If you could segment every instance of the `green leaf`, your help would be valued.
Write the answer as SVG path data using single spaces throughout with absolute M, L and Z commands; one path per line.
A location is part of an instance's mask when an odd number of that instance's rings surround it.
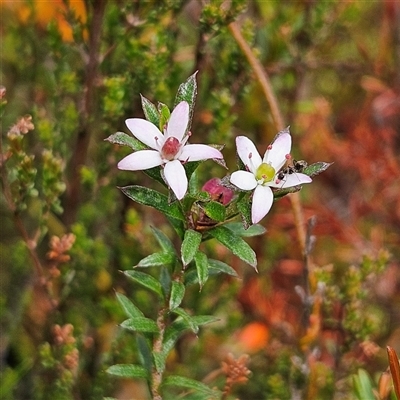
M 311 177 L 317 175 L 321 173 L 331 166 L 334 163 L 318 162 L 317 162 L 306 167 L 302 172 L 303 173 Z
M 167 215 L 166 216 L 171 225 L 175 230 L 181 240 L 183 240 L 185 231 L 186 231 L 185 227 L 184 222 L 180 219 L 173 218 Z
M 160 102 L 158 104 L 158 110 L 160 114 L 159 128 L 162 133 L 163 131 L 165 126 L 169 120 L 170 118 L 170 113 L 171 115 L 169 108 L 164 104 Z
M 218 273 L 223 273 L 236 277 L 238 277 L 238 275 L 234 269 L 227 264 L 221 261 L 212 259 L 208 259 L 209 269 L 210 269 L 209 273 L 214 273 L 215 270 Z
M 210 218 L 216 221 L 221 222 L 225 221 L 226 214 L 226 210 L 225 206 L 218 202 L 212 201 L 211 201 L 204 204 L 203 207 L 205 214 Z
M 138 351 L 138 355 L 140 362 L 145 369 L 147 370 L 149 375 L 151 374 L 152 369 L 153 365 L 152 358 L 152 352 L 150 342 L 143 334 L 139 333 L 138 333 L 134 336 L 136 336 L 136 342 Z
M 130 364 L 117 364 L 112 366 L 111 366 L 105 371 L 109 374 L 118 376 L 124 378 L 141 378 L 148 379 L 149 377 L 148 371 L 143 367 L 141 366 Z
M 158 373 L 162 373 L 165 369 L 166 356 L 165 358 L 164 353 L 165 352 L 154 352 L 153 354 L 153 358 L 155 366 L 156 369 Z
M 188 229 L 185 233 L 183 241 L 181 247 L 181 252 L 182 262 L 185 267 L 192 261 L 200 245 L 202 239 L 202 235 L 198 232 L 190 229 Z
M 111 143 L 121 145 L 125 145 L 136 151 L 147 149 L 147 146 L 132 136 L 129 135 L 123 132 L 116 132 L 116 133 L 109 136 L 109 137 L 103 140 L 108 141 Z
M 209 274 L 208 267 L 208 259 L 205 253 L 199 251 L 198 250 L 195 256 L 195 261 L 198 279 L 200 287 L 201 289 L 207 280 Z
M 238 222 L 233 222 L 223 225 L 226 227 L 236 234 L 236 235 L 244 237 L 251 237 L 260 235 L 265 234 L 266 230 L 263 226 L 258 224 L 252 225 L 247 229 L 245 229 L 242 223 Z
M 183 283 L 175 281 L 173 281 L 172 284 L 169 305 L 170 310 L 172 310 L 178 307 L 181 303 L 183 299 L 185 292 L 185 287 Z
M 180 317 L 179 317 L 166 329 L 163 341 L 163 347 L 162 358 L 160 355 L 160 360 L 165 360 L 170 352 L 174 347 L 176 342 L 179 338 L 186 330 L 191 329 L 189 325 Z M 197 326 L 208 324 L 219 320 L 217 317 L 204 315 L 202 316 L 195 316 L 191 318 Z
M 219 226 L 214 228 L 209 231 L 209 234 L 216 239 L 226 247 L 234 254 L 244 261 L 257 270 L 257 262 L 256 255 L 254 251 L 243 239 L 236 235 L 229 229 L 223 226 Z
M 177 202 L 170 204 L 168 202 L 168 197 L 154 190 L 136 185 L 129 186 L 120 188 L 123 193 L 128 197 L 133 200 L 141 204 L 153 207 L 165 214 L 173 218 L 178 219 L 184 221 L 185 219 L 183 214 Z
M 160 253 L 154 253 L 146 257 L 139 262 L 137 266 L 142 268 L 153 267 L 166 266 L 175 263 L 176 259 L 175 255 L 170 253 L 162 252 L 158 252 Z
M 152 123 L 157 127 L 159 127 L 159 122 L 160 118 L 159 113 L 156 107 L 153 103 L 143 96 L 141 94 L 141 99 L 142 107 L 145 117 L 148 121 Z
M 168 298 L 171 290 L 171 276 L 169 270 L 169 268 L 165 266 L 164 265 L 161 269 L 159 277 L 159 281 L 163 290 L 164 298 Z
M 375 400 L 376 398 L 373 392 L 373 388 L 371 379 L 366 371 L 360 368 L 357 375 L 353 375 L 353 383 L 356 395 L 359 400 Z
M 201 315 L 197 316 L 193 316 L 192 319 L 198 326 L 204 325 L 218 321 L 219 321 L 219 318 L 213 316 L 205 315 Z
M 298 185 L 299 186 L 288 187 L 290 188 L 280 189 L 274 190 L 273 194 L 274 196 L 274 201 L 275 201 L 288 194 L 297 192 L 301 190 L 302 186 Z
M 250 194 L 246 194 L 242 196 L 244 197 L 239 196 L 239 199 L 236 204 L 237 208 L 240 213 L 242 217 L 245 228 L 247 228 L 252 224 L 251 217 L 251 205 Z
M 175 386 L 193 390 L 197 392 L 204 393 L 207 397 L 207 399 L 220 399 L 222 394 L 220 391 L 212 389 L 205 384 L 201 382 L 191 379 L 184 377 L 172 375 L 164 379 L 161 386 Z
M 196 78 L 197 72 L 196 72 L 188 78 L 186 82 L 183 83 L 179 86 L 175 100 L 174 107 L 176 107 L 181 101 L 185 101 L 189 103 L 190 111 L 190 115 L 189 120 L 188 129 L 190 129 L 191 123 L 197 92 L 197 85 Z
M 164 252 L 171 253 L 175 255 L 175 249 L 172 243 L 168 237 L 161 231 L 154 227 L 151 227 L 154 236 Z
M 134 331 L 143 332 L 157 333 L 158 332 L 158 328 L 156 322 L 148 318 L 142 317 L 136 317 L 134 318 L 130 318 L 122 322 L 120 325 L 122 328 Z
M 197 334 L 199 329 L 198 326 L 192 316 L 189 315 L 186 311 L 181 308 L 175 308 L 175 309 L 171 311 L 173 312 L 181 317 L 192 331 L 196 334 Z
M 122 307 L 126 315 L 131 318 L 142 317 L 144 316 L 142 312 L 124 295 L 121 293 L 116 292 L 116 296 L 118 301 Z
M 132 271 L 128 270 L 130 271 L 124 271 L 125 276 L 126 275 L 133 280 L 138 283 L 159 295 L 162 299 L 163 298 L 163 294 L 162 289 L 160 282 L 150 275 L 149 274 L 138 271 Z

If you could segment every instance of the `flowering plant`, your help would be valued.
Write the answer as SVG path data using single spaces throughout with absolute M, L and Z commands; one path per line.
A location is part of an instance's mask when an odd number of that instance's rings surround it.
M 144 365 L 114 365 L 107 371 L 114 375 L 145 378 L 153 397 L 159 399 L 166 386 L 178 386 L 205 393 L 210 397 L 220 397 L 221 391 L 208 388 L 205 384 L 179 376 L 163 377 L 168 355 L 181 335 L 188 329 L 197 334 L 201 325 L 208 324 L 217 319 L 211 315 L 193 315 L 181 307 L 188 285 L 198 284 L 202 288 L 210 276 L 223 273 L 238 276 L 233 268 L 222 261 L 209 258 L 200 246 L 203 241 L 214 238 L 249 265 L 257 269 L 256 254 L 242 237 L 264 234 L 265 230 L 258 222 L 267 214 L 275 198 L 300 190 L 302 184 L 311 182 L 311 177 L 327 168 L 328 164 L 319 163 L 299 168 L 295 165 L 282 168 L 290 161 L 291 139 L 289 129 L 280 132 L 267 150 L 262 160 L 251 140 L 243 136 L 236 138 L 237 151 L 244 168 L 225 178 L 213 178 L 204 184 L 200 191 L 197 187 L 197 168 L 202 161 L 212 159 L 225 167 L 221 147 L 201 144 L 189 144 L 191 120 L 197 91 L 196 73 L 179 87 L 172 113 L 163 103 L 156 106 L 142 96 L 142 106 L 146 119 L 135 118 L 126 120 L 126 124 L 134 138 L 120 131 L 106 139 L 112 143 L 129 146 L 133 151 L 118 163 L 118 169 L 136 171 L 140 170 L 170 189 L 169 196 L 152 189 L 136 185 L 121 188 L 122 192 L 136 202 L 153 207 L 165 215 L 182 241 L 178 252 L 168 237 L 158 229 L 151 228 L 162 250 L 143 258 L 132 270 L 124 271 L 128 277 L 157 295 L 160 304 L 154 319 L 146 316 L 122 293 L 116 294 L 128 318 L 120 325 L 124 328 L 146 336 L 141 351 Z M 237 378 L 237 382 L 247 380 L 248 371 L 243 358 L 238 361 L 243 376 Z M 137 267 L 145 268 L 156 267 L 159 271 L 155 275 L 138 271 Z M 242 217 L 243 225 L 233 221 L 238 215 Z

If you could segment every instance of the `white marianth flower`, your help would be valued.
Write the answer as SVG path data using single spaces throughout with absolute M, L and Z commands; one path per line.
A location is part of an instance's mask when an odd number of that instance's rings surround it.
M 183 100 L 174 108 L 166 125 L 163 133 L 152 123 L 144 119 L 136 118 L 127 119 L 126 124 L 129 129 L 138 140 L 147 145 L 151 149 L 141 150 L 133 153 L 127 156 L 118 163 L 118 168 L 122 170 L 129 170 L 133 171 L 149 169 L 158 166 L 163 166 L 163 175 L 166 182 L 180 201 L 187 193 L 188 182 L 184 167 L 181 163 L 191 162 L 209 159 L 224 159 L 220 151 L 210 146 L 202 144 L 187 144 L 190 134 L 186 132 L 189 121 L 189 104 Z
M 230 180 L 234 185 L 243 190 L 249 191 L 254 190 L 252 202 L 251 216 L 253 224 L 258 223 L 269 211 L 273 203 L 274 196 L 271 188 L 287 188 L 311 182 L 313 180 L 308 176 L 302 173 L 284 174 L 280 173 L 281 169 L 290 158 L 291 144 L 291 136 L 287 128 L 278 134 L 273 143 L 268 146 L 263 158 L 259 154 L 255 146 L 251 140 L 244 136 L 237 136 L 236 141 L 237 151 L 238 155 L 246 167 L 246 171 L 242 170 L 236 171 L 231 175 Z

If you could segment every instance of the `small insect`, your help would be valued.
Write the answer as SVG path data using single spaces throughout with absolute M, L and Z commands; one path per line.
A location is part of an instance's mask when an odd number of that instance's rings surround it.
M 296 173 L 301 173 L 308 165 L 306 161 L 302 160 L 296 161 L 298 160 L 293 160 L 293 165 L 289 165 L 278 173 L 277 177 L 279 181 L 284 179 L 286 175 Z

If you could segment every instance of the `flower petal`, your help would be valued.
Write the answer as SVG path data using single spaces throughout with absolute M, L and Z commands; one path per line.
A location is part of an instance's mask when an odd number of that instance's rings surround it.
M 182 138 L 183 138 L 185 133 L 188 126 L 189 118 L 189 105 L 186 101 L 182 101 L 175 107 L 170 116 L 170 118 L 167 124 L 166 133 L 166 138 L 170 137 L 172 136 L 176 138 L 181 142 Z
M 257 186 L 257 182 L 254 176 L 251 172 L 239 170 L 232 173 L 230 178 L 230 182 L 239 188 L 243 190 L 252 190 Z
M 267 186 L 269 186 L 282 189 L 304 184 L 312 182 L 312 179 L 308 175 L 300 173 L 294 173 L 292 174 L 286 174 L 284 178 L 278 183 L 275 183 L 275 181 L 273 181 Z
M 161 157 L 159 152 L 154 150 L 142 150 L 130 154 L 124 158 L 118 163 L 117 167 L 122 170 L 130 170 L 134 171 L 139 170 L 145 170 L 157 166 L 161 165 L 162 161 Z
M 180 155 L 178 158 L 182 161 L 185 162 L 197 161 L 209 159 L 222 159 L 223 157 L 222 153 L 218 150 L 210 146 L 202 144 L 189 144 L 184 146 Z
M 252 223 L 255 224 L 259 222 L 269 211 L 273 203 L 273 194 L 271 189 L 267 186 L 258 185 L 256 188 L 253 195 L 252 204 Z
M 287 154 L 290 154 L 292 141 L 291 136 L 288 130 L 284 130 L 276 137 L 275 141 L 271 144 L 272 148 L 271 150 L 267 150 L 263 158 L 263 162 L 269 162 L 276 171 L 280 170 L 287 160 L 286 157 Z
M 151 148 L 156 150 L 161 148 L 164 143 L 164 136 L 155 125 L 148 121 L 143 119 L 137 118 L 132 118 L 125 121 L 128 128 L 137 139 Z
M 179 160 L 172 160 L 174 161 L 167 162 L 164 169 L 164 175 L 167 182 L 171 189 L 174 193 L 177 199 L 181 200 L 185 196 L 188 186 L 188 182 L 184 168 Z
M 262 162 L 261 157 L 255 146 L 251 140 L 244 136 L 236 136 L 236 142 L 237 152 L 239 156 L 242 161 L 249 169 L 253 173 L 255 173 L 257 169 Z

